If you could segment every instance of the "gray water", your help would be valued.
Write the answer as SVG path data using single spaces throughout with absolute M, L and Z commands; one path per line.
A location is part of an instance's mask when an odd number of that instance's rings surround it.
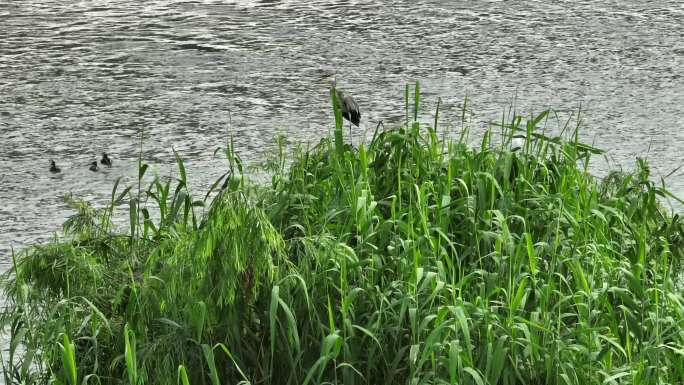
M 609 151 L 614 167 L 632 167 L 635 156 L 648 157 L 655 177 L 665 176 L 684 162 L 684 1 L 561 1 L 556 3 L 531 1 L 276 1 L 162 1 L 110 0 L 102 1 L 0 0 L 0 263 L 7 267 L 10 249 L 49 239 L 71 212 L 61 198 L 70 193 L 100 203 L 108 200 L 114 180 L 120 175 L 130 182 L 135 175 L 140 130 L 145 130 L 144 157 L 163 176 L 173 172 L 173 147 L 184 159 L 195 189 L 199 194 L 225 170 L 225 161 L 212 155 L 232 133 L 239 154 L 249 162 L 259 161 L 273 150 L 273 135 L 285 133 L 290 143 L 314 142 L 327 133 L 331 122 L 326 78 L 336 71 L 341 87 L 354 94 L 361 107 L 363 124 L 356 134 L 403 117 L 403 84 L 421 80 L 426 111 L 433 111 L 438 96 L 445 102 L 444 124 L 458 121 L 459 106 L 467 95 L 472 105 L 474 130 L 486 128 L 486 121 L 500 119 L 502 112 L 513 103 L 519 112 L 527 114 L 552 107 L 567 115 L 581 106 L 584 119 L 583 138 Z M 104 151 L 112 155 L 115 167 L 94 173 L 87 166 Z M 666 178 L 675 194 L 684 195 L 684 169 Z M 49 159 L 54 159 L 62 169 L 61 175 L 48 173 Z

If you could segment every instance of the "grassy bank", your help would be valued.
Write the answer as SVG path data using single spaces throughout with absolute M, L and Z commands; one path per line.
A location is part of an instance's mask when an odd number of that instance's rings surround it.
M 633 173 L 614 172 L 601 181 L 586 172 L 591 156 L 601 151 L 578 142 L 573 132 L 563 138 L 546 136 L 541 129 L 548 116 L 545 112 L 526 121 L 517 116 L 502 126 L 502 145 L 491 145 L 488 133 L 479 148 L 469 148 L 462 139 L 444 140 L 431 128 L 408 122 L 400 128 L 377 131 L 369 143 L 355 148 L 344 144 L 341 118 L 337 110 L 335 136 L 313 147 L 282 152 L 268 163 L 270 183 L 253 184 L 229 145 L 227 173 L 205 197 L 191 197 L 181 159 L 177 180 L 113 189 L 111 207 L 96 210 L 84 202 L 73 201 L 78 212 L 64 225 L 69 238 L 20 252 L 4 285 L 9 304 L 1 318 L 11 333 L 11 347 L 3 366 L 6 383 L 113 384 L 480 384 L 659 384 L 684 382 L 684 299 L 680 288 L 684 250 L 684 220 L 668 214 L 657 201 L 668 190 L 651 182 L 647 165 L 640 161 Z M 130 221 L 125 231 L 113 227 L 111 217 L 116 210 L 127 210 Z M 510 149 L 514 134 L 529 138 L 520 149 Z M 408 110 L 417 120 L 419 100 L 417 92 Z M 141 179 L 148 167 L 140 162 Z

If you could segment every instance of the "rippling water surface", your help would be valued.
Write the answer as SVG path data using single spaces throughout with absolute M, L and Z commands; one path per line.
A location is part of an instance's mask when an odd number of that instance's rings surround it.
M 124 176 L 129 182 L 135 174 L 139 132 L 145 129 L 144 157 L 162 176 L 173 171 L 173 147 L 185 158 L 194 189 L 200 193 L 225 170 L 225 162 L 212 155 L 231 133 L 241 156 L 255 162 L 271 151 L 274 134 L 286 134 L 290 142 L 315 142 L 331 125 L 326 77 L 336 71 L 344 89 L 352 92 L 361 106 L 366 129 L 401 117 L 404 82 L 422 81 L 426 111 L 432 111 L 439 95 L 447 105 L 444 122 L 457 121 L 457 111 L 466 94 L 471 100 L 475 123 L 498 119 L 515 98 L 518 111 L 528 113 L 552 107 L 568 112 L 582 107 L 585 122 L 584 139 L 608 150 L 617 165 L 631 167 L 635 155 L 649 158 L 655 176 L 668 174 L 684 162 L 684 1 L 562 1 L 553 3 L 532 1 L 276 1 L 150 1 L 114 0 L 100 1 L 0 0 L 0 261 L 6 266 L 10 249 L 50 238 L 70 212 L 61 198 L 68 192 L 100 203 L 108 199 L 115 177 Z M 115 167 L 96 173 L 88 172 L 87 165 L 105 150 L 113 156 Z M 684 196 L 684 171 L 679 170 L 667 179 L 674 191 Z M 55 159 L 63 171 L 57 175 L 48 173 L 48 159 Z

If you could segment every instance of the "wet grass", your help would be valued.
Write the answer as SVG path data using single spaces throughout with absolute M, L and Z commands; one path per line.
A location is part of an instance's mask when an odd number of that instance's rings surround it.
M 9 305 L 2 318 L 12 341 L 3 364 L 6 384 L 236 384 L 660 384 L 684 382 L 684 300 L 681 289 L 684 220 L 665 211 L 658 200 L 672 194 L 650 180 L 647 163 L 639 161 L 633 173 L 614 172 L 600 181 L 587 173 L 589 159 L 602 151 L 578 142 L 575 131 L 551 137 L 541 129 L 550 115 L 545 112 L 526 121 L 517 116 L 501 124 L 502 145 L 491 145 L 492 133 L 485 134 L 479 149 L 465 145 L 465 134 L 454 140 L 442 139 L 434 129 L 417 124 L 419 99 L 417 91 L 410 103 L 407 96 L 407 124 L 394 129 L 376 131 L 370 143 L 354 148 L 343 143 L 341 115 L 337 109 L 335 135 L 312 148 L 283 149 L 267 163 L 270 183 L 251 183 L 230 143 L 226 148 L 227 172 L 201 200 L 190 195 L 182 159 L 177 158 L 179 174 L 176 180 L 155 179 L 149 186 L 113 187 L 111 206 L 97 210 L 83 201 L 72 200 L 76 213 L 65 224 L 66 238 L 20 252 L 3 284 Z M 130 222 L 124 231 L 113 226 L 111 216 L 125 210 Z M 510 145 L 515 136 L 526 136 L 523 147 L 513 150 Z M 140 161 L 140 181 L 148 168 Z

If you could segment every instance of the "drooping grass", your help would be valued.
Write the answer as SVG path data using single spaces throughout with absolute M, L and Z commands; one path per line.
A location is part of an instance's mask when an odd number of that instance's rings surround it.
M 519 116 L 502 125 L 502 146 L 491 144 L 491 133 L 485 135 L 480 148 L 472 149 L 463 142 L 440 138 L 435 128 L 417 124 L 419 93 L 406 104 L 407 123 L 395 129 L 376 132 L 369 144 L 353 148 L 343 142 L 341 117 L 337 110 L 334 140 L 325 139 L 313 148 L 297 148 L 287 159 L 284 151 L 269 163 L 270 184 L 251 184 L 230 144 L 226 150 L 228 171 L 201 201 L 190 196 L 183 162 L 178 156 L 179 178 L 173 182 L 156 179 L 147 189 L 112 191 L 112 205 L 98 211 L 84 202 L 72 201 L 77 213 L 64 225 L 69 238 L 20 252 L 4 286 L 9 306 L 2 316 L 11 338 L 9 359 L 3 362 L 6 383 L 216 384 L 659 384 L 684 382 L 684 300 L 681 289 L 684 221 L 662 209 L 658 198 L 672 195 L 651 181 L 645 161 L 632 173 L 613 173 L 601 181 L 587 173 L 589 159 L 601 151 L 578 142 L 576 133 L 567 138 L 547 136 L 541 128 L 548 116 L 546 112 L 523 122 Z M 122 232 L 112 226 L 112 214 L 122 205 L 129 205 L 130 228 Z M 511 150 L 510 141 L 517 134 L 528 138 L 521 149 Z M 148 168 L 140 162 L 140 179 Z

